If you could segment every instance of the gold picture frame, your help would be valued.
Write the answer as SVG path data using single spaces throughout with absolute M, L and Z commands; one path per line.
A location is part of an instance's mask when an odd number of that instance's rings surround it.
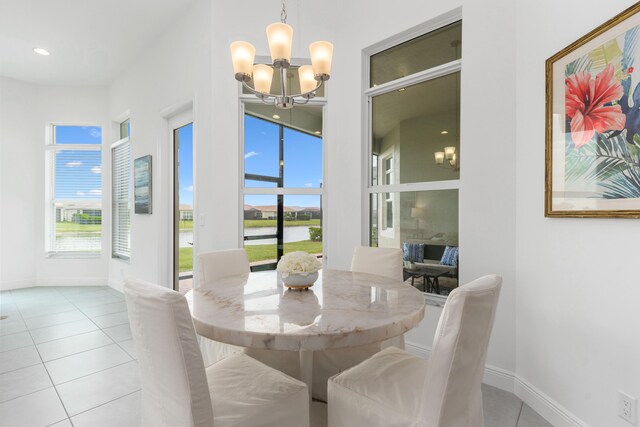
M 640 1 L 546 60 L 546 92 L 545 217 L 585 217 L 640 218 L 640 13 Z

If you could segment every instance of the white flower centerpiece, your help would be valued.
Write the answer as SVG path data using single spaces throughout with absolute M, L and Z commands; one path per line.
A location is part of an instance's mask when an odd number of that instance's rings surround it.
M 296 251 L 284 255 L 278 263 L 277 270 L 280 274 L 284 285 L 290 288 L 301 289 L 307 289 L 314 284 L 318 277 L 318 272 L 322 267 L 322 263 L 315 256 L 303 251 Z

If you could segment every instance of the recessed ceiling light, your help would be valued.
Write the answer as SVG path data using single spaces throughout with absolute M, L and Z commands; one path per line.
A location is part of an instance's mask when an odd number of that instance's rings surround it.
M 276 119 L 280 119 L 280 116 L 276 114 L 275 113 L 272 117 L 272 118 L 278 120 Z
M 49 56 L 50 54 L 50 52 L 43 48 L 34 48 L 33 51 L 38 54 L 45 56 Z
M 402 88 L 398 90 L 398 92 L 402 92 L 406 90 L 406 88 Z
M 316 131 L 314 132 L 316 135 L 320 135 L 321 133 L 321 131 Z
M 447 130 L 443 130 L 442 132 L 441 130 L 441 134 L 445 135 L 449 133 L 448 132 Z

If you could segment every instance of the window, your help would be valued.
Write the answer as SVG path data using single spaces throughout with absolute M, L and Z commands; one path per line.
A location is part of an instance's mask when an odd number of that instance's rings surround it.
M 369 114 L 369 149 L 365 155 L 370 162 L 368 183 L 369 209 L 365 216 L 369 222 L 369 242 L 371 246 L 403 248 L 405 255 L 404 279 L 422 291 L 445 295 L 458 285 L 457 247 L 458 243 L 458 202 L 460 145 L 459 139 L 461 50 L 461 20 L 442 27 L 426 29 L 424 34 L 408 40 L 399 40 L 397 45 L 381 51 L 369 50 L 369 87 L 365 92 Z M 445 250 L 447 254 L 454 253 L 455 263 L 444 256 Z
M 88 255 L 101 253 L 102 225 L 102 170 L 101 147 L 102 134 L 100 126 L 73 126 L 51 125 L 50 130 L 50 140 L 46 147 L 47 192 L 48 204 L 46 219 L 46 251 L 51 254 L 84 254 Z
M 244 120 L 244 178 L 243 239 L 253 270 L 273 269 L 282 255 L 294 251 L 304 251 L 322 256 L 323 250 L 322 236 L 323 154 L 322 125 L 323 105 L 297 106 L 290 110 L 279 110 L 272 106 L 246 102 Z
M 128 119 L 120 124 L 120 140 L 111 145 L 112 163 L 112 258 L 126 259 L 130 259 L 130 217 L 131 213 L 130 190 L 130 142 L 129 138 L 130 128 L 130 121 Z

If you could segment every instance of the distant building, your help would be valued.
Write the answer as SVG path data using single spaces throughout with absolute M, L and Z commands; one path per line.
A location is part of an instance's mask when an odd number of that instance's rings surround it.
M 250 205 L 244 205 L 244 219 L 251 220 L 258 219 L 262 219 L 262 212 Z
M 184 221 L 193 221 L 193 208 L 191 205 L 181 204 L 179 206 L 179 220 Z
M 67 203 L 57 203 L 55 208 L 56 222 L 96 223 L 100 225 L 102 215 L 101 202 L 97 200 L 93 201 L 87 201 Z

